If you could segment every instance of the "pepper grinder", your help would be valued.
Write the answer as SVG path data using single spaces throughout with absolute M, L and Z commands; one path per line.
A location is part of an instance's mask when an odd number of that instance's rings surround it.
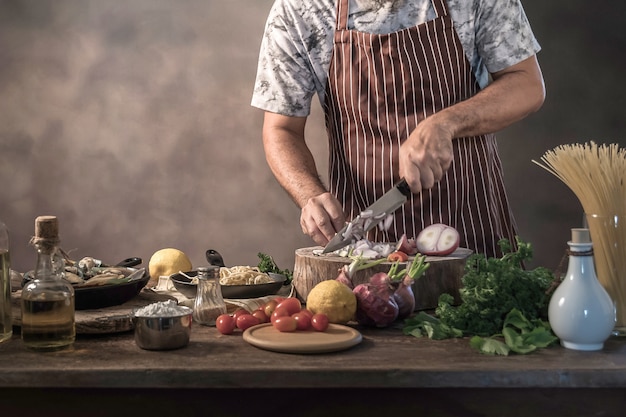
M 202 325 L 212 326 L 216 326 L 216 320 L 218 316 L 227 312 L 226 306 L 221 292 L 221 288 L 219 280 L 219 273 L 220 267 L 211 265 L 212 266 L 198 267 L 197 272 L 198 283 L 196 296 L 194 302 L 194 307 L 192 316 L 194 321 Z
M 589 229 L 583 228 L 573 228 L 572 233 L 572 239 L 568 242 L 569 250 L 569 261 L 567 273 L 564 279 L 554 292 L 549 303 L 548 318 L 553 331 L 559 338 L 562 346 L 569 349 L 586 351 L 601 350 L 612 332 L 616 322 L 616 311 L 614 303 L 608 293 L 600 283 L 597 278 L 593 261 L 593 247 L 590 237 Z

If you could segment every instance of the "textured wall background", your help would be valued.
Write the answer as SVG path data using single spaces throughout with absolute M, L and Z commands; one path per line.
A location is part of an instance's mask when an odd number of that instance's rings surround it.
M 33 267 L 35 252 L 28 244 L 37 214 L 56 214 L 61 220 L 63 247 L 75 258 L 92 255 L 113 263 L 130 256 L 142 256 L 145 265 L 153 252 L 164 247 L 176 247 L 188 253 L 195 265 L 203 264 L 205 249 L 218 248 L 228 264 L 257 264 L 257 251 L 271 253 L 282 267 L 293 267 L 294 249 L 313 244 L 299 229 L 299 211 L 276 183 L 266 165 L 261 146 L 262 114 L 249 106 L 259 45 L 271 0 L 0 0 L 0 218 L 11 228 L 13 268 L 22 272 Z M 621 28 L 626 2 L 597 1 L 591 10 L 585 0 L 527 0 L 524 5 L 543 48 L 540 57 L 549 96 L 541 112 L 498 134 L 511 199 L 523 238 L 535 246 L 534 264 L 555 268 L 562 255 L 571 227 L 578 226 L 582 217 L 580 205 L 563 184 L 530 162 L 558 144 L 586 141 L 613 142 L 623 140 L 626 86 L 623 80 L 626 37 Z M 326 168 L 326 138 L 318 105 L 308 124 L 309 139 L 324 173 Z

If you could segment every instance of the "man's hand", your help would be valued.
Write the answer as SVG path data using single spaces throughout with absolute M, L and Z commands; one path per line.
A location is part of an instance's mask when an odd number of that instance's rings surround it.
M 443 125 L 433 122 L 434 118 L 427 118 L 421 122 L 401 146 L 399 156 L 399 173 L 407 182 L 413 193 L 418 193 L 424 189 L 430 189 L 440 180 L 451 165 L 453 157 L 452 134 Z
M 340 203 L 331 193 L 327 192 L 311 198 L 310 198 L 302 208 L 300 222 L 303 233 L 309 235 L 318 245 L 325 246 L 328 242 L 345 224 L 345 217 Z
M 514 65 L 492 74 L 493 82 L 472 97 L 440 111 L 421 121 L 400 148 L 399 163 L 399 173 L 407 182 L 414 193 L 431 188 L 441 179 L 452 162 L 453 154 L 452 139 L 473 136 L 496 132 L 520 120 L 541 107 L 545 98 L 545 88 L 540 68 L 534 55 Z

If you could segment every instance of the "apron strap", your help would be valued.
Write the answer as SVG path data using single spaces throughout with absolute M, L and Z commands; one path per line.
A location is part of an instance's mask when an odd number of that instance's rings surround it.
M 336 31 L 347 30 L 348 23 L 349 9 L 349 0 L 337 0 L 337 8 L 336 13 L 337 17 L 336 20 Z
M 446 2 L 446 0 L 432 0 L 432 4 L 435 11 L 436 16 L 439 17 L 448 15 L 448 6 Z

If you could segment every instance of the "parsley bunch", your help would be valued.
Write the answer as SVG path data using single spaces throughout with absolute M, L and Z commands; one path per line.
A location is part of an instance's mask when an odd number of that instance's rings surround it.
M 523 267 L 524 261 L 532 259 L 532 246 L 517 239 L 517 251 L 513 251 L 509 240 L 501 240 L 499 244 L 504 254 L 501 258 L 489 258 L 476 254 L 468 258 L 460 290 L 461 304 L 457 306 L 453 305 L 454 299 L 450 294 L 441 294 L 436 312 L 437 319 L 423 312 L 406 320 L 403 329 L 404 333 L 418 337 L 425 336 L 434 339 L 441 339 L 471 335 L 471 345 L 484 353 L 507 354 L 511 350 L 517 353 L 528 353 L 540 347 L 546 347 L 558 339 L 553 335 L 547 322 L 547 311 L 555 278 L 554 274 L 548 269 L 541 267 L 528 271 Z M 504 337 L 504 343 L 497 339 Z
M 293 274 L 290 270 L 286 269 L 280 269 L 274 260 L 272 256 L 261 252 L 260 251 L 257 255 L 259 259 L 258 267 L 260 272 L 269 273 L 273 273 L 285 275 L 286 279 L 286 283 L 292 282 Z
M 533 270 L 524 269 L 523 262 L 532 259 L 532 248 L 530 243 L 524 243 L 517 237 L 517 251 L 513 252 L 509 240 L 503 239 L 498 243 L 504 254 L 501 258 L 487 258 L 482 255 L 474 254 L 468 258 L 460 292 L 462 302 L 461 306 L 452 306 L 453 298 L 447 294 L 440 296 L 436 314 L 441 321 L 468 334 L 488 336 L 501 332 L 508 313 L 516 308 L 528 320 L 542 319 L 547 318 L 547 308 L 550 298 L 549 289 L 554 280 L 554 274 L 546 268 L 540 267 Z

